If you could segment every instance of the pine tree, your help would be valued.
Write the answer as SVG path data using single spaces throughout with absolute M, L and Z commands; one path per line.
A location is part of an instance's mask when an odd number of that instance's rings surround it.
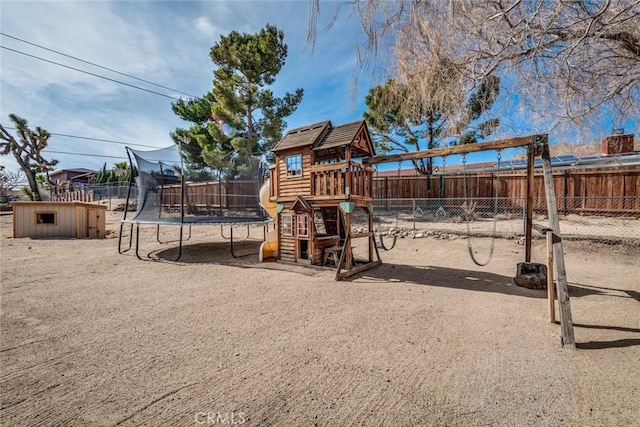
M 303 89 L 298 89 L 293 93 L 287 93 L 280 99 L 267 87 L 273 84 L 287 57 L 287 46 L 284 42 L 284 34 L 274 26 L 268 25 L 257 34 L 247 34 L 234 31 L 223 37 L 212 47 L 210 56 L 216 66 L 212 91 L 202 97 L 187 101 L 179 101 L 173 105 L 173 110 L 182 118 L 193 123 L 191 129 L 177 129 L 172 135 L 176 141 L 186 136 L 197 143 L 183 146 L 188 162 L 192 165 L 206 165 L 217 170 L 226 170 L 231 174 L 239 172 L 232 167 L 230 154 L 234 153 L 236 157 L 254 154 L 268 154 L 281 137 L 286 124 L 285 119 L 294 112 L 302 99 Z

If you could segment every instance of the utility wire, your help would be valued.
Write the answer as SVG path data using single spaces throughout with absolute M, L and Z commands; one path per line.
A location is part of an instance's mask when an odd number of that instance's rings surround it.
M 4 33 L 0 32 L 0 35 L 37 47 L 75 60 L 124 76 L 156 86 L 165 89 L 179 93 L 190 97 L 195 98 L 195 96 L 181 91 L 179 90 L 164 86 L 144 79 L 128 74 L 88 61 L 82 59 L 65 53 L 36 44 L 14 36 Z
M 0 49 L 1 48 L 20 54 L 66 68 L 70 69 L 93 76 L 124 85 L 133 88 L 141 90 L 171 99 L 180 100 L 180 98 L 168 95 L 148 89 L 133 85 L 128 83 L 113 79 L 93 73 L 76 68 L 49 60 L 17 50 L 9 48 L 5 46 L 0 45 Z
M 77 156 L 95 157 L 102 158 L 107 158 L 124 160 L 128 160 L 128 156 L 119 156 L 109 155 L 90 153 L 68 152 L 45 149 L 46 154 L 54 153 L 52 154 L 63 154 Z M 169 160 L 161 160 L 159 161 L 166 165 L 176 164 L 178 160 L 173 159 Z
M 79 156 L 98 157 L 105 158 L 122 159 L 126 160 L 128 158 L 125 156 L 118 156 L 106 155 L 96 154 L 86 153 L 70 152 L 56 151 L 45 149 L 46 153 L 63 154 Z
M 142 144 L 130 143 L 119 141 L 104 139 L 88 137 L 79 136 L 73 135 L 48 132 L 51 136 L 59 136 L 63 137 L 94 141 L 105 142 L 123 145 L 128 146 L 136 146 L 157 149 L 161 149 L 166 147 L 160 147 L 149 145 Z M 5 127 L 5 129 L 17 130 L 17 128 L 13 127 Z

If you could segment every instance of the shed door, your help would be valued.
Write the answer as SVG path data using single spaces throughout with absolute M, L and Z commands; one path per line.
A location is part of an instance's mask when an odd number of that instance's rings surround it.
M 104 230 L 102 230 L 102 225 L 101 216 L 103 213 L 103 211 L 98 209 L 87 209 L 87 237 L 92 238 L 100 238 L 104 237 Z

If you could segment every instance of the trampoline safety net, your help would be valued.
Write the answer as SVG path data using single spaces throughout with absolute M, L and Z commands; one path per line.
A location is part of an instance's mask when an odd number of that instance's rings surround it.
M 263 182 L 262 161 L 260 157 L 250 156 L 229 155 L 221 168 L 195 172 L 184 168 L 178 145 L 167 148 L 149 151 L 135 150 L 127 147 L 132 174 L 127 200 L 124 221 L 135 223 L 174 224 L 217 224 L 263 222 L 272 220 L 260 206 L 259 189 Z M 133 215 L 127 216 L 133 211 Z

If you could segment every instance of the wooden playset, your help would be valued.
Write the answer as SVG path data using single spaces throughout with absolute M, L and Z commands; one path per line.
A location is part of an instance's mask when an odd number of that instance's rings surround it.
M 557 271 L 557 288 L 563 344 L 571 346 L 575 345 L 567 283 L 547 135 L 533 135 L 473 144 L 382 156 L 376 156 L 365 121 L 360 121 L 334 127 L 329 120 L 289 131 L 274 148 L 275 163 L 270 170 L 269 201 L 276 206 L 277 238 L 274 253 L 280 261 L 325 265 L 329 260 L 337 268 L 336 279 L 341 279 L 381 264 L 373 229 L 373 170 L 370 165 L 491 150 L 498 151 L 514 147 L 527 147 L 526 211 L 525 224 L 525 264 L 531 264 L 532 231 L 541 229 L 533 225 L 533 183 L 535 158 L 540 156 L 543 168 L 549 221 L 549 228 L 543 230 L 549 240 L 549 261 L 546 268 Z M 366 238 L 368 243 L 368 260 L 356 260 L 353 255 L 352 241 L 357 238 Z M 352 228 L 352 215 L 356 209 L 362 209 L 366 214 L 368 226 L 366 231 L 356 233 Z M 555 295 L 552 278 L 549 293 L 549 319 L 555 321 L 553 306 Z
M 277 256 L 280 261 L 322 265 L 332 264 L 337 268 L 336 279 L 342 279 L 380 264 L 373 233 L 373 182 L 374 170 L 355 160 L 376 155 L 365 121 L 359 121 L 333 127 L 329 120 L 311 125 L 290 130 L 274 148 L 275 162 L 270 169 L 269 200 L 277 205 L 278 243 Z M 358 259 L 354 256 L 352 243 L 356 238 L 366 241 L 367 250 L 366 259 Z M 355 233 L 352 229 L 352 217 L 358 209 L 366 221 L 366 231 Z

